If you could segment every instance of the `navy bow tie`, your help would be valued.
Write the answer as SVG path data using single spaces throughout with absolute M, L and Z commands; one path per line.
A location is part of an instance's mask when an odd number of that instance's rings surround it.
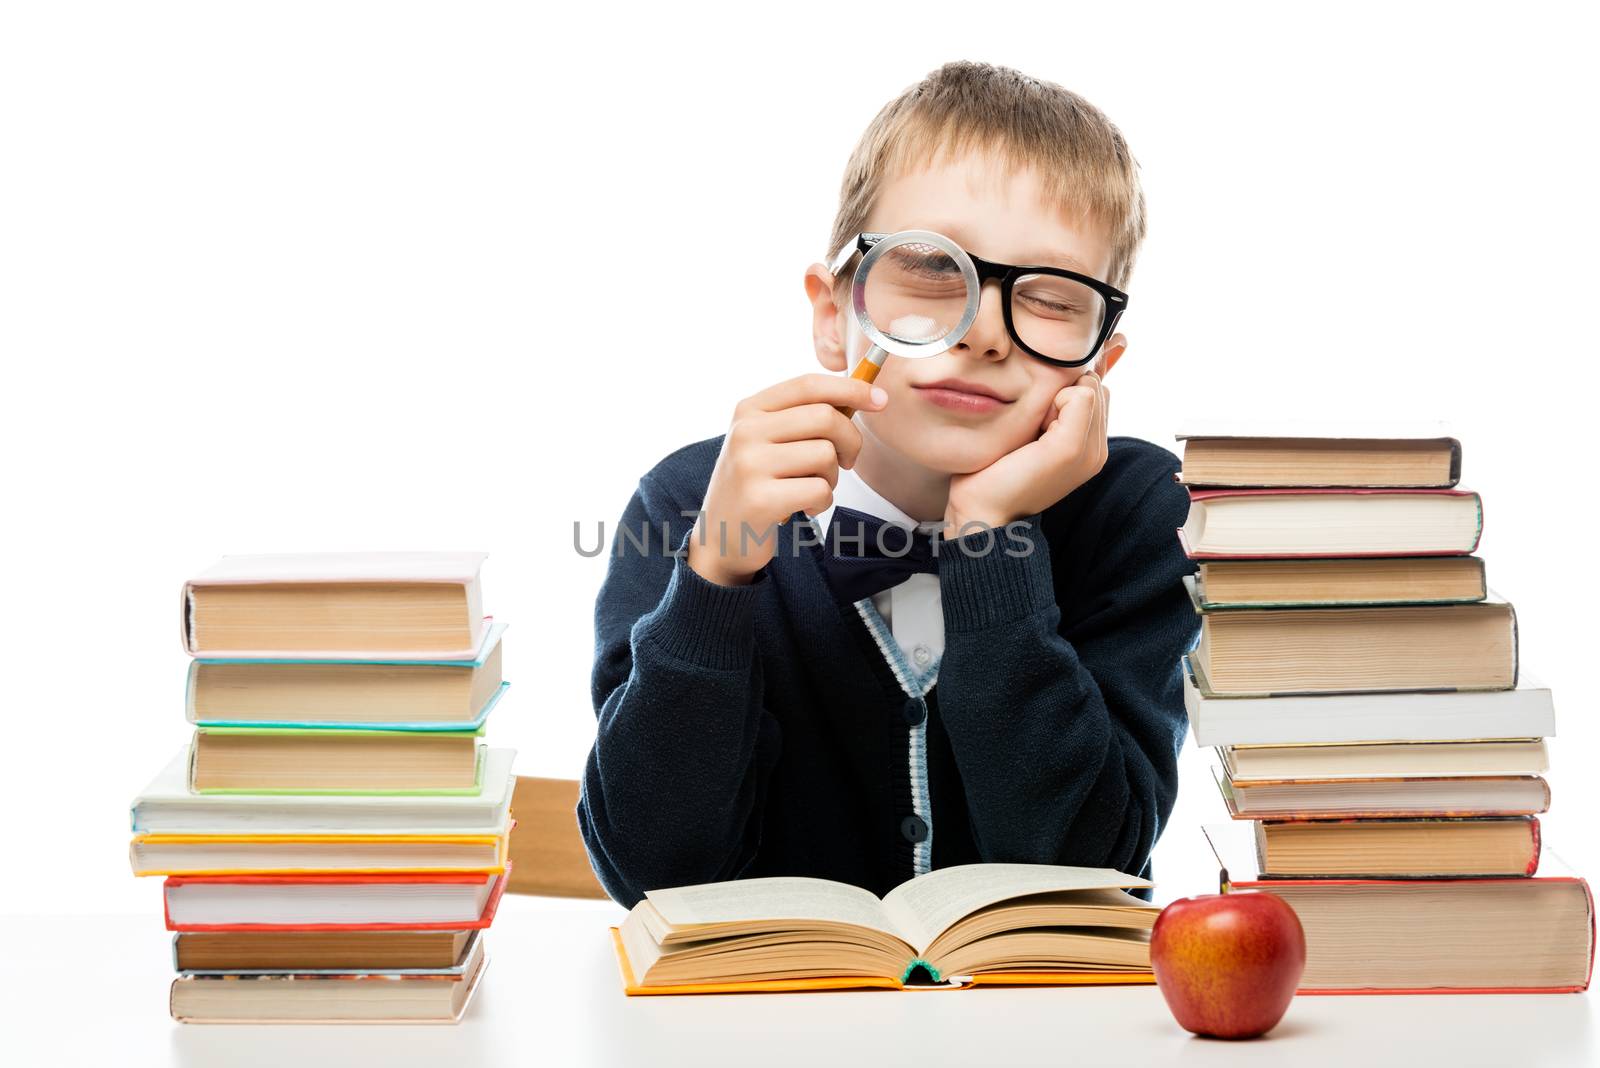
M 840 602 L 849 604 L 899 584 L 917 573 L 937 574 L 938 564 L 931 534 L 842 506 L 835 506 L 828 531 L 824 531 L 823 562 L 829 584 Z

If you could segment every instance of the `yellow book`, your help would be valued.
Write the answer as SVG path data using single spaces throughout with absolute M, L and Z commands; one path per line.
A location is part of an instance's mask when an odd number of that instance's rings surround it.
M 193 876 L 204 875 L 421 872 L 501 873 L 505 870 L 511 822 L 503 832 L 492 835 L 407 834 L 389 835 L 189 834 L 138 834 L 130 842 L 130 864 L 136 876 Z
M 940 869 L 902 884 L 881 899 L 862 888 L 822 879 L 763 878 L 650 891 L 612 933 L 624 990 L 631 995 L 944 987 L 954 990 L 983 985 L 1098 985 L 1152 983 L 1148 935 L 1160 910 L 1125 891 L 1150 883 L 1112 870 L 1024 864 L 977 864 Z

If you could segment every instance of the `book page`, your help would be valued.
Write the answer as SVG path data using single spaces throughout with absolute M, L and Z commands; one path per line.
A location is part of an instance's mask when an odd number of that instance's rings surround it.
M 1041 893 L 1103 888 L 1151 887 L 1151 882 L 1108 869 L 1044 865 L 989 863 L 937 869 L 901 884 L 883 898 L 883 911 L 921 955 L 940 933 L 962 918 L 982 908 L 1014 897 Z
M 667 922 L 675 927 L 684 925 L 769 920 L 804 920 L 842 923 L 866 927 L 903 937 L 887 916 L 879 899 L 864 888 L 827 880 L 807 878 L 768 877 L 649 891 L 645 895 Z

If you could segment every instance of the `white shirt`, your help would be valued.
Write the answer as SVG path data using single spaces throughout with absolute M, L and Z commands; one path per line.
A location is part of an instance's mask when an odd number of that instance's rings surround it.
M 925 671 L 943 654 L 944 630 L 939 579 L 936 574 L 914 574 L 902 583 L 873 595 L 873 604 L 886 623 L 907 661 L 919 671 Z M 835 506 L 841 505 L 895 523 L 915 527 L 919 523 L 872 489 L 852 470 L 840 468 L 832 506 L 812 517 L 821 536 L 826 537 Z M 925 529 L 938 529 L 943 524 L 922 524 Z

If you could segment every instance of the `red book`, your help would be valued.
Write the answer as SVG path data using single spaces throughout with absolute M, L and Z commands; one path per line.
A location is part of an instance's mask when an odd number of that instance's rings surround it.
M 1300 994 L 1580 992 L 1588 988 L 1593 969 L 1595 934 L 1594 906 L 1589 884 L 1547 853 L 1536 875 L 1516 877 L 1374 879 L 1352 878 L 1268 878 L 1260 875 L 1252 859 L 1247 825 L 1206 825 L 1205 832 L 1219 861 L 1222 892 L 1272 892 L 1294 907 L 1306 934 L 1307 958 Z
M 1482 503 L 1477 493 L 1457 488 L 1365 489 L 1348 488 L 1190 489 L 1190 512 L 1178 536 L 1189 559 L 1347 558 L 1470 554 L 1477 548 L 1482 528 Z
M 293 931 L 461 930 L 489 928 L 511 872 L 509 862 L 504 873 L 396 873 L 384 874 L 238 875 L 168 878 L 164 885 L 164 912 L 167 929 L 182 932 L 274 930 Z
M 1528 876 L 1537 871 L 1541 848 L 1540 824 L 1536 817 L 1495 817 L 1262 819 L 1249 822 L 1255 831 L 1257 871 L 1267 878 L 1410 878 Z

